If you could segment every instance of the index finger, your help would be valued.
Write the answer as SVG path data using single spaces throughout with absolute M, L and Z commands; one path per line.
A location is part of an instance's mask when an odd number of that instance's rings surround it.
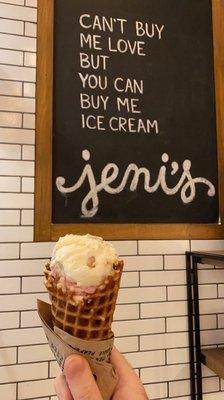
M 113 365 L 115 368 L 118 374 L 120 380 L 121 379 L 124 383 L 124 381 L 128 381 L 131 379 L 138 379 L 138 377 L 131 366 L 122 354 L 118 351 L 116 347 L 114 346 L 112 351 L 110 360 Z

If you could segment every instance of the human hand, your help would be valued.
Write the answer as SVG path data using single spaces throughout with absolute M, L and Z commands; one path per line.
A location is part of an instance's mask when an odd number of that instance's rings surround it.
M 55 389 L 59 400 L 103 400 L 86 359 L 78 355 L 73 355 L 66 358 L 64 369 L 65 376 L 62 374 L 55 379 Z M 118 375 L 118 382 L 111 400 L 148 400 L 145 390 L 140 380 L 124 357 L 120 353 L 114 346 L 111 356 L 111 362 L 116 370 Z

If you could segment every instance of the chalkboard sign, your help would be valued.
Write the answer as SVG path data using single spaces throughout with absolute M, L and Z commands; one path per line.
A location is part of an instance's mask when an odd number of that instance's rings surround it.
M 47 212 L 51 227 L 56 226 L 56 233 L 74 231 L 111 232 L 112 226 L 123 233 L 114 236 L 126 238 L 128 226 L 132 226 L 130 237 L 149 237 L 150 229 L 161 233 L 161 223 L 166 231 L 184 232 L 190 238 L 191 226 L 203 236 L 203 225 L 208 236 L 208 227 L 220 231 L 221 201 L 222 196 L 219 152 L 220 148 L 219 130 L 221 118 L 217 122 L 216 111 L 220 109 L 216 101 L 219 85 L 216 74 L 219 64 L 218 59 L 214 65 L 214 47 L 218 49 L 215 39 L 215 9 L 223 13 L 223 5 L 218 1 L 214 3 L 208 0 L 130 0 L 121 2 L 117 0 L 48 0 L 46 4 L 52 17 L 52 29 L 49 33 L 50 59 L 48 82 L 53 90 L 47 105 L 53 109 L 48 128 L 51 132 L 48 144 L 52 155 L 50 193 L 51 204 Z M 41 90 L 44 84 L 39 84 L 39 95 Z

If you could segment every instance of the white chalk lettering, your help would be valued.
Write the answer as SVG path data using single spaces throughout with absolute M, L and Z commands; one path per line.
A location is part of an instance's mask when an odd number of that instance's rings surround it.
M 159 125 L 157 120 L 152 121 L 148 119 L 145 120 L 141 119 L 130 118 L 118 117 L 111 117 L 109 120 L 109 127 L 112 131 L 117 132 L 139 133 L 154 133 L 158 134 L 159 132 Z
M 86 29 L 90 29 L 91 28 L 91 24 L 87 25 L 84 23 L 84 19 L 90 20 L 88 19 L 90 19 L 90 15 L 88 14 L 84 14 L 80 16 L 79 23 L 80 24 L 82 28 Z
M 97 35 L 93 35 L 89 34 L 85 35 L 84 33 L 80 33 L 80 46 L 81 48 L 85 47 L 86 44 L 89 49 L 100 50 L 102 50 L 102 48 L 100 45 L 101 41 L 100 43 L 101 36 Z
M 145 36 L 151 38 L 153 38 L 157 36 L 160 41 L 162 38 L 162 33 L 164 29 L 164 25 L 160 26 L 159 26 L 156 24 L 150 24 L 139 21 L 136 21 L 135 25 L 136 31 L 136 35 L 139 37 Z
M 82 28 L 87 29 L 97 30 L 105 32 L 112 32 L 112 33 L 116 30 L 122 34 L 124 33 L 125 25 L 127 22 L 127 20 L 122 18 L 105 17 L 105 16 L 99 17 L 101 16 L 96 15 L 92 17 L 91 16 L 90 14 L 84 14 L 80 16 L 79 23 Z
M 99 116 L 89 115 L 87 116 L 83 114 L 81 115 L 82 127 L 83 129 L 88 128 L 86 129 L 97 130 L 105 130 L 104 123 L 104 116 Z
M 66 181 L 64 177 L 57 177 L 56 182 L 56 186 L 60 193 L 65 194 L 72 193 L 79 189 L 87 179 L 89 186 L 89 191 L 83 199 L 81 205 L 81 209 L 82 217 L 91 218 L 97 214 L 99 207 L 99 192 L 104 191 L 112 195 L 118 194 L 124 190 L 131 178 L 130 189 L 132 191 L 137 191 L 141 174 L 144 179 L 144 190 L 150 194 L 156 192 L 160 187 L 165 195 L 171 196 L 177 194 L 180 190 L 180 199 L 184 205 L 193 202 L 196 197 L 196 185 L 203 184 L 201 185 L 207 186 L 207 195 L 210 197 L 214 197 L 216 193 L 214 185 L 208 180 L 206 178 L 200 177 L 193 178 L 191 172 L 191 160 L 185 159 L 182 165 L 183 170 L 179 178 L 179 181 L 172 187 L 168 187 L 166 180 L 168 169 L 167 165 L 162 165 L 159 170 L 157 178 L 154 184 L 151 185 L 151 177 L 150 170 L 144 167 L 139 168 L 136 164 L 132 163 L 128 165 L 119 185 L 115 187 L 111 187 L 111 184 L 118 178 L 120 170 L 118 166 L 114 163 L 109 163 L 103 168 L 100 182 L 97 184 L 91 164 L 87 163 L 84 167 L 82 172 L 77 182 L 72 187 L 65 187 L 65 183 Z M 176 174 L 179 169 L 179 164 L 175 161 L 171 163 L 171 169 L 170 173 L 172 176 Z M 89 150 L 84 150 L 82 153 L 82 157 L 85 162 L 89 161 L 91 156 Z M 169 160 L 168 154 L 164 153 L 161 158 L 163 164 L 167 164 Z
M 83 68 L 91 68 L 95 70 L 101 68 L 104 70 L 106 70 L 107 66 L 107 62 L 110 56 L 89 54 L 84 53 L 80 53 L 80 67 Z
M 102 90 L 104 90 L 107 88 L 108 84 L 108 80 L 107 76 L 98 76 L 91 74 L 92 75 L 87 74 L 83 75 L 82 73 L 78 73 L 79 76 L 82 83 L 82 85 L 84 89 L 88 86 L 90 89 L 94 89 L 98 88 Z
M 115 90 L 119 92 L 126 93 L 143 94 L 144 92 L 144 84 L 143 80 L 139 80 L 127 78 L 117 77 L 114 81 L 114 86 Z
M 89 95 L 85 93 L 80 93 L 80 104 L 82 109 L 87 109 L 92 108 L 96 110 L 99 109 L 103 108 L 103 110 L 107 111 L 107 105 L 109 98 L 109 96 L 97 95 Z
M 138 105 L 139 99 L 131 98 L 126 98 L 122 99 L 118 97 L 117 100 L 117 105 L 118 111 L 122 111 L 123 107 L 127 112 L 132 113 L 141 113 L 141 111 L 137 109 L 138 107 Z
M 120 39 L 116 41 L 114 41 L 110 36 L 108 39 L 108 48 L 110 52 L 117 53 L 129 53 L 133 55 L 145 56 L 146 54 L 144 51 L 145 42 L 141 41 L 135 41 L 131 42 L 129 39 Z

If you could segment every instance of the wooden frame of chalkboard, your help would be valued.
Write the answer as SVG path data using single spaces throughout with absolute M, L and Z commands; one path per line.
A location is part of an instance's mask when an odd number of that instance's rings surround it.
M 61 224 L 52 222 L 52 148 L 53 94 L 53 42 L 54 0 L 38 0 L 38 20 L 37 91 L 36 148 L 36 171 L 35 200 L 35 241 L 55 241 L 60 236 L 70 233 L 92 234 L 102 236 L 106 239 L 115 239 L 119 240 L 132 239 L 217 239 L 224 238 L 224 120 L 224 53 L 223 49 L 224 41 L 224 0 L 212 0 L 214 60 L 217 135 L 219 188 L 219 223 L 164 223 L 148 223 L 111 223 Z

